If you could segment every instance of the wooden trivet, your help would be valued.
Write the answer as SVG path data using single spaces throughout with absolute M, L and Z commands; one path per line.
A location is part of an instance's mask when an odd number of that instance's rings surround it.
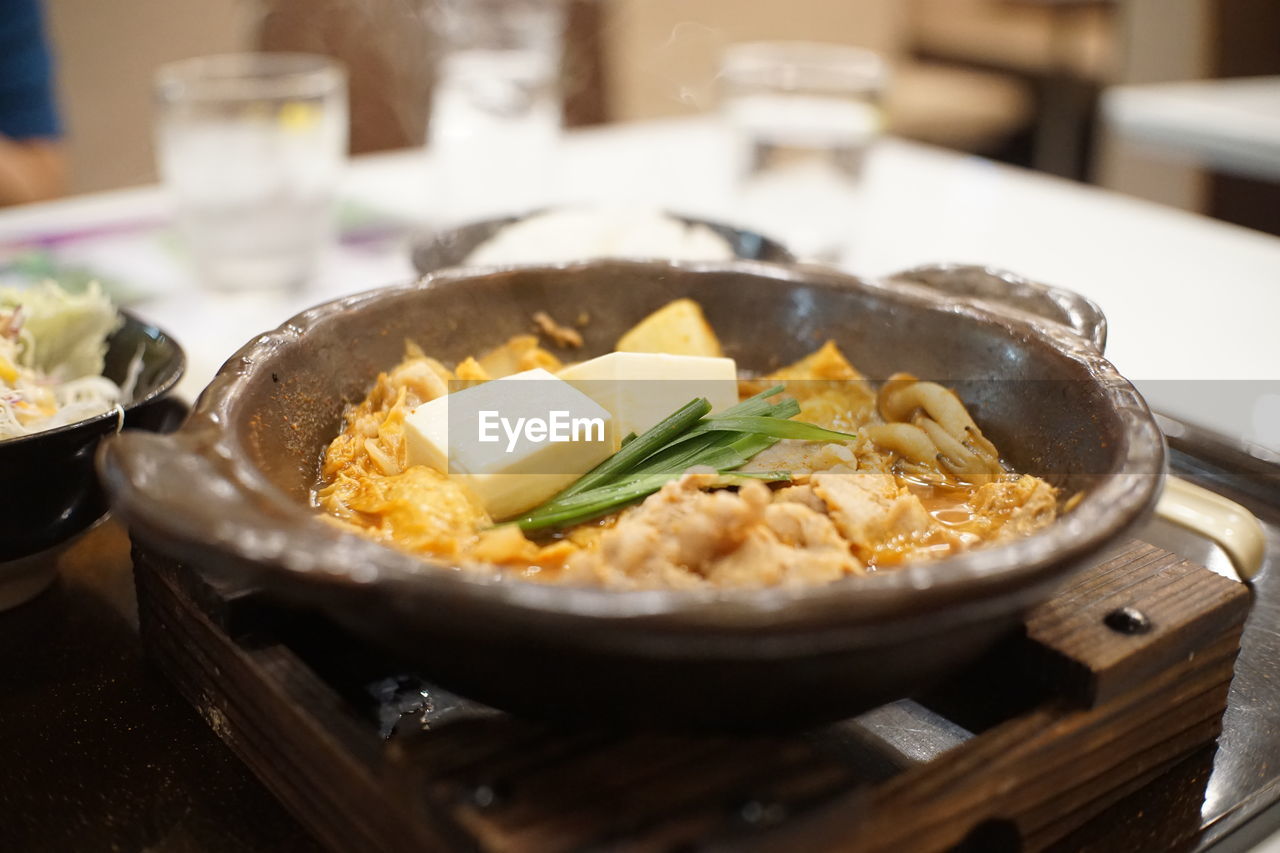
M 896 702 L 842 723 L 797 735 L 699 737 L 565 729 L 515 718 L 468 702 L 424 683 L 317 617 L 276 607 L 254 595 L 227 595 L 193 571 L 139 547 L 134 552 L 141 630 L 149 653 L 228 745 L 319 840 L 336 850 L 475 849 L 489 851 L 709 848 L 799 850 L 1043 849 L 1217 738 L 1250 594 L 1245 587 L 1146 543 L 1132 541 L 1081 574 L 1027 618 L 1024 631 L 929 696 Z

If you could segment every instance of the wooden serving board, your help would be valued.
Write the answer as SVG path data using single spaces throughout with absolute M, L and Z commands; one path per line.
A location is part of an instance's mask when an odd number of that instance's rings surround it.
M 897 702 L 835 725 L 789 736 L 680 736 L 562 728 L 513 718 L 428 685 L 316 617 L 275 607 L 255 596 L 228 596 L 186 567 L 135 547 L 134 560 L 142 635 L 150 654 L 221 737 L 315 836 L 334 850 L 474 849 L 487 851 L 712 849 L 823 850 L 1043 849 L 1068 843 L 1072 831 L 1189 756 L 1202 755 L 1218 734 L 1250 594 L 1245 587 L 1143 542 L 1132 541 L 1083 573 L 1027 618 L 1024 631 L 931 695 Z M 1187 819 L 1188 835 L 1199 829 L 1197 797 Z

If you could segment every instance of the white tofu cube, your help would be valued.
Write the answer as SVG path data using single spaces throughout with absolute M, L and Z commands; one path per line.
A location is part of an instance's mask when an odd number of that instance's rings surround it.
M 408 464 L 423 464 L 459 478 L 468 485 L 494 519 L 505 519 L 535 507 L 610 456 L 619 440 L 611 412 L 567 382 L 540 368 L 474 386 L 420 405 L 405 418 Z
M 706 397 L 711 404 L 713 413 L 723 411 L 739 402 L 735 360 L 728 358 L 629 352 L 614 352 L 561 369 L 558 375 L 599 403 L 613 415 L 618 441 L 630 433 L 641 434 L 695 398 Z

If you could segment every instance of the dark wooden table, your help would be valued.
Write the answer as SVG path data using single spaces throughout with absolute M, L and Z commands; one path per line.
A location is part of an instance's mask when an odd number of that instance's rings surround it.
M 60 558 L 60 580 L 37 599 L 0 617 L 0 850 L 314 850 L 316 845 L 240 763 L 172 687 L 144 660 L 136 629 L 135 603 L 125 534 L 110 521 L 95 529 Z M 1218 749 L 1193 756 L 1160 779 L 1113 808 L 1072 838 L 1073 847 L 1095 849 L 1164 849 L 1161 815 L 1200 814 L 1203 828 L 1199 848 L 1240 850 L 1280 827 L 1280 570 L 1280 512 L 1249 500 L 1268 523 L 1272 564 L 1259 580 Z M 1213 482 L 1213 471 L 1196 471 L 1202 482 Z
M 109 521 L 95 529 L 60 558 L 60 578 L 45 593 L 19 608 L 0 614 L 0 850 L 311 851 L 318 847 L 227 749 L 162 676 L 144 660 L 138 636 L 127 536 Z

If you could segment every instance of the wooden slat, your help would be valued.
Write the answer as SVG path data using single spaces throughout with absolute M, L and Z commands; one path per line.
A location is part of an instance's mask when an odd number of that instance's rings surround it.
M 334 849 L 436 849 L 458 845 L 466 836 L 443 825 L 444 815 L 430 819 L 424 814 L 406 816 L 386 807 L 402 800 L 344 748 L 342 743 L 321 728 L 307 706 L 295 704 L 279 685 L 267 679 L 248 654 L 236 648 L 166 578 L 163 570 L 152 569 L 147 556 L 135 554 L 135 571 L 138 578 L 140 614 L 148 613 L 141 623 L 145 642 L 178 686 L 222 738 L 305 826 Z
M 1038 833 L 1044 844 L 1052 840 L 1044 830 L 1053 823 L 1064 833 L 1113 802 L 1152 769 L 1186 755 L 1218 734 L 1240 632 L 1238 624 L 1212 648 L 1183 662 L 1106 705 L 1086 710 L 1050 705 L 1014 719 L 970 741 L 935 761 L 900 775 L 870 793 L 860 792 L 836 801 L 766 840 L 768 849 L 826 849 L 833 846 L 866 851 L 943 850 L 962 841 L 973 827 L 989 819 L 1009 820 L 1028 836 Z M 851 822 L 849 814 L 865 813 L 865 819 Z
M 535 777 L 516 789 L 506 806 L 485 810 L 470 808 L 458 817 L 494 850 L 566 850 L 597 845 L 623 837 L 648 834 L 649 829 L 674 818 L 684 819 L 709 813 L 713 822 L 721 822 L 773 780 L 839 769 L 817 756 L 798 739 L 702 744 L 693 739 L 681 739 L 665 767 L 649 765 L 639 772 L 625 764 L 604 772 L 623 781 L 610 797 L 599 798 L 591 795 L 591 776 L 570 772 L 557 787 L 543 787 Z
M 1250 600 L 1245 587 L 1150 545 L 1135 542 L 1124 553 L 1086 573 L 1029 616 L 1026 625 L 1029 640 L 1049 651 L 1055 660 L 1047 666 L 1047 677 L 1079 688 L 1081 700 L 1090 705 L 1104 702 L 1173 664 L 1244 617 Z M 1151 622 L 1148 632 L 1126 635 L 1106 625 L 1107 614 L 1128 607 L 1138 610 Z

